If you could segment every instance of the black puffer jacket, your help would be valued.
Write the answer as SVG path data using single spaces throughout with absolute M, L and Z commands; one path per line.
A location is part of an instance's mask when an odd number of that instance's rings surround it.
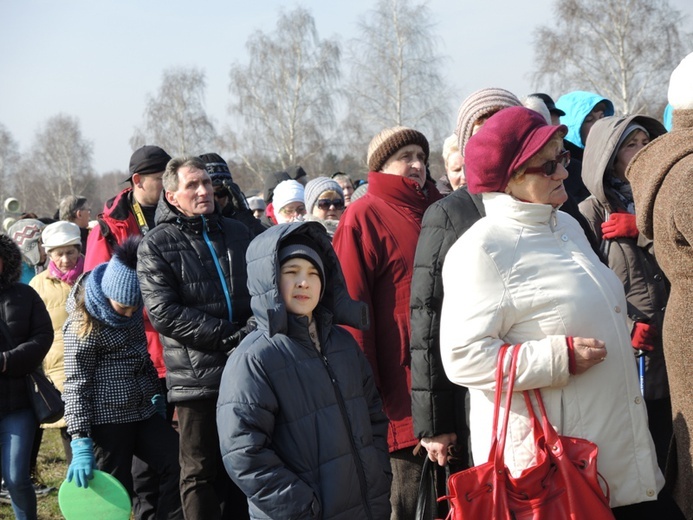
M 2 268 L 0 274 L 0 317 L 7 325 L 14 345 L 10 345 L 4 334 L 0 334 L 0 371 L 4 365 L 5 370 L 0 373 L 0 417 L 10 412 L 30 407 L 24 376 L 40 366 L 51 346 L 54 334 L 50 317 L 44 303 L 34 289 L 27 285 L 17 282 L 20 278 L 22 263 L 20 251 L 11 239 L 5 235 L 0 235 L 0 257 L 2 261 Z
M 465 403 L 466 389 L 450 382 L 445 373 L 441 360 L 439 339 L 440 327 L 440 315 L 443 298 L 442 269 L 445 257 L 450 248 L 464 232 L 486 213 L 479 196 L 470 195 L 466 188 L 461 188 L 429 207 L 423 217 L 422 228 L 417 245 L 411 287 L 411 342 L 412 413 L 414 424 L 414 433 L 418 438 L 434 436 L 447 433 L 457 433 L 459 447 L 467 449 L 469 433 L 465 417 Z M 462 457 L 466 463 L 468 457 L 465 453 Z
M 178 402 L 206 398 L 216 398 L 221 376 L 228 352 L 233 346 L 227 339 L 245 325 L 251 313 L 246 274 L 245 255 L 251 236 L 247 227 L 235 220 L 224 218 L 218 211 L 210 215 L 186 217 L 167 203 L 162 192 L 156 214 L 156 227 L 147 234 L 140 245 L 137 270 L 143 297 L 151 323 L 162 336 L 169 402 Z M 222 271 L 231 303 L 231 320 L 224 288 L 218 269 Z
M 251 519 L 275 518 L 341 520 L 390 519 L 389 493 L 391 481 L 387 441 L 388 420 L 383 411 L 369 364 L 351 335 L 336 323 L 364 329 L 368 319 L 366 305 L 349 298 L 339 262 L 321 225 L 315 222 L 276 225 L 255 239 L 248 250 L 249 285 L 258 329 L 250 334 L 231 355 L 223 375 L 217 410 L 217 422 L 224 464 L 231 477 L 249 498 Z M 278 289 L 279 271 L 277 252 L 280 239 L 292 233 L 306 233 L 319 245 L 325 268 L 325 293 L 313 314 L 321 349 L 319 353 L 310 337 L 307 318 L 288 314 Z

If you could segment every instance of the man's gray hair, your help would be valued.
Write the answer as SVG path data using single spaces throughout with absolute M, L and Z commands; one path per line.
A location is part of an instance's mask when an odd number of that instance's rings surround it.
M 76 213 L 84 207 L 87 201 L 87 197 L 73 195 L 69 195 L 62 198 L 59 204 L 59 220 L 72 221 L 77 217 Z
M 179 182 L 178 173 L 179 169 L 186 167 L 198 169 L 204 171 L 206 171 L 205 163 L 197 156 L 184 156 L 171 159 L 168 163 L 162 178 L 163 187 L 166 192 L 174 192 L 178 190 Z

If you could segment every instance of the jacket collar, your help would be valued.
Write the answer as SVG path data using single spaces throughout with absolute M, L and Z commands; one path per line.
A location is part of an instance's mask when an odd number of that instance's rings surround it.
M 534 225 L 541 224 L 551 224 L 555 219 L 557 209 L 547 204 L 540 204 L 523 202 L 505 193 L 493 192 L 483 194 L 483 200 L 487 217 L 499 217 L 510 218 L 524 224 Z
M 436 188 L 434 183 L 427 179 L 423 189 L 419 186 L 417 182 L 411 179 L 395 175 L 385 174 L 378 172 L 369 172 L 368 177 L 368 190 L 367 195 L 374 196 L 392 204 L 409 208 L 411 210 L 422 215 L 428 206 L 442 197 Z

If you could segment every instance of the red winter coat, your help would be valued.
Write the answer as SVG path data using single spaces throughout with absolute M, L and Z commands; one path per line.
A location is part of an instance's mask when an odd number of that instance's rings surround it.
M 388 440 L 390 452 L 416 445 L 419 440 L 414 436 L 411 411 L 410 336 L 410 289 L 414 257 L 423 215 L 428 206 L 442 197 L 432 181 L 427 181 L 423 191 L 413 179 L 370 171 L 368 178 L 368 193 L 351 204 L 342 216 L 333 240 L 333 246 L 340 260 L 351 298 L 368 303 L 371 327 L 368 331 L 350 330 L 364 352 L 373 369 L 376 383 L 382 397 L 385 411 L 390 421 Z
M 111 259 L 115 244 L 121 244 L 127 237 L 141 234 L 140 229 L 131 208 L 131 198 L 132 188 L 127 188 L 105 203 L 103 211 L 98 217 L 98 224 L 90 232 L 87 244 L 87 252 L 85 259 L 84 272 L 90 271 L 98 265 Z M 148 352 L 160 378 L 165 378 L 166 371 L 163 359 L 163 349 L 158 332 L 153 328 L 145 310 L 144 313 L 144 321 Z

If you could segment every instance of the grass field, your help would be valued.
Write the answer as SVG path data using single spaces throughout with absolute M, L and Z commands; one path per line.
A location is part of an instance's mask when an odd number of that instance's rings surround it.
M 58 494 L 57 490 L 65 477 L 67 469 L 65 457 L 58 429 L 46 429 L 44 433 L 38 460 L 38 466 L 42 480 L 48 485 L 56 488 L 56 490 L 38 500 L 38 520 L 54 520 L 63 519 L 58 506 Z M 0 520 L 10 520 L 15 518 L 11 506 L 7 504 L 0 503 Z

